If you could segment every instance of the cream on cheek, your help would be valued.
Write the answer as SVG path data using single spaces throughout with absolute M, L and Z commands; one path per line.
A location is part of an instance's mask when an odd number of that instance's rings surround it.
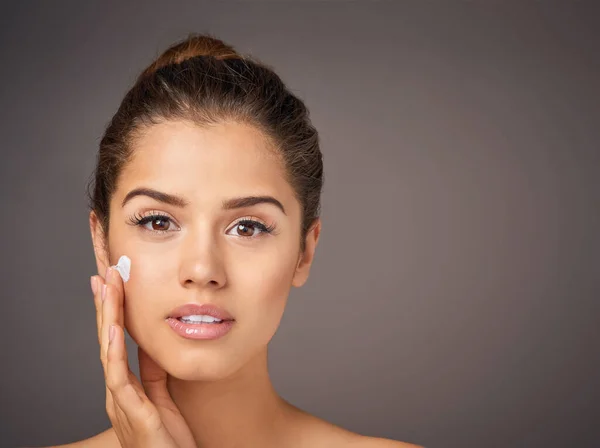
M 173 280 L 173 274 L 168 267 L 171 263 L 149 250 L 143 250 L 139 247 L 134 249 L 130 247 L 127 252 L 131 254 L 131 268 L 128 281 L 124 286 L 125 295 L 124 302 L 125 325 L 129 333 L 138 344 L 146 345 L 144 341 L 149 342 L 156 329 L 157 324 L 169 310 L 169 287 Z
M 130 275 L 131 263 L 131 259 L 125 255 L 122 255 L 119 259 L 117 264 L 111 267 L 117 270 L 125 283 L 128 282 Z

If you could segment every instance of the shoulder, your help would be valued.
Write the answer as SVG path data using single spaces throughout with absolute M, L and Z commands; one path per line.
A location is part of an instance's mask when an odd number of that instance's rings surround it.
M 339 426 L 314 416 L 305 415 L 308 419 L 305 428 L 305 434 L 311 435 L 303 439 L 303 446 L 318 448 L 342 447 L 349 448 L 425 448 L 418 445 L 384 438 L 367 436 L 355 433 Z
M 390 439 L 381 438 L 364 436 L 358 436 L 358 438 L 355 445 L 351 445 L 356 448 L 424 448 L 422 446 Z
M 112 427 L 96 435 L 86 439 L 62 445 L 52 446 L 52 448 L 120 448 L 121 446 L 119 441 L 115 433 Z
M 413 444 L 390 439 L 366 436 L 354 433 L 349 433 L 344 436 L 343 445 L 338 445 L 350 448 L 425 448 L 421 446 Z M 342 443 L 342 440 L 338 441 Z

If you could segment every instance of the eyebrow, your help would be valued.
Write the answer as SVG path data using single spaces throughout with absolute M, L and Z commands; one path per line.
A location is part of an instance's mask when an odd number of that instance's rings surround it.
M 146 196 L 163 203 L 182 208 L 187 206 L 190 202 L 179 196 L 166 193 L 149 188 L 136 188 L 128 193 L 122 202 L 121 208 L 128 202 L 138 196 Z M 267 203 L 275 205 L 286 215 L 285 209 L 281 202 L 271 196 L 249 196 L 245 197 L 238 197 L 225 200 L 221 203 L 224 210 L 230 210 L 248 207 L 263 203 Z

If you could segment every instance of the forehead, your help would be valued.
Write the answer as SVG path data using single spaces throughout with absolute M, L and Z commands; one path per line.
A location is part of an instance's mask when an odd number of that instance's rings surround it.
M 220 201 L 224 198 L 249 194 L 277 194 L 279 200 L 287 202 L 294 200 L 293 191 L 286 179 L 284 166 L 264 134 L 256 128 L 242 123 L 228 122 L 202 127 L 183 121 L 170 121 L 147 127 L 133 142 L 133 155 L 122 171 L 116 196 L 123 197 L 132 189 L 141 186 L 154 188 L 186 196 L 192 202 Z

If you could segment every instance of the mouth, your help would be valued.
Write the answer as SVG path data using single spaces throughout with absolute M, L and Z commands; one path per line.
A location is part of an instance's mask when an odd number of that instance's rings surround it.
M 167 316 L 166 321 L 171 328 L 180 336 L 187 339 L 216 339 L 228 333 L 232 327 L 235 320 L 228 312 L 223 309 L 211 304 L 198 305 L 194 304 L 189 304 L 180 307 L 174 310 Z
M 199 324 L 206 323 L 210 324 L 215 323 L 219 323 L 225 321 L 232 321 L 234 320 L 233 316 L 225 310 L 213 304 L 204 304 L 200 305 L 191 303 L 181 306 L 173 310 L 167 317 L 180 320 L 180 321 L 191 324 Z
M 188 315 L 186 316 L 177 317 L 176 319 L 183 323 L 190 324 L 200 325 L 201 324 L 216 324 L 224 322 L 226 320 L 219 319 L 215 317 L 208 315 Z

